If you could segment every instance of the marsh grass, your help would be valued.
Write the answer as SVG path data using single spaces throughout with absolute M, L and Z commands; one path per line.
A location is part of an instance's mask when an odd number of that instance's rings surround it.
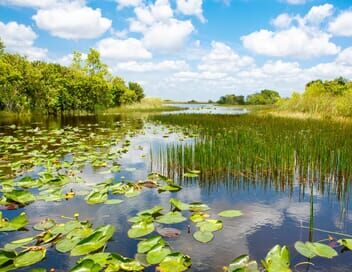
M 347 192 L 352 172 L 352 123 L 338 122 L 330 120 L 294 119 L 269 116 L 245 115 L 241 116 L 193 115 L 164 115 L 152 117 L 157 121 L 168 125 L 177 126 L 187 134 L 198 133 L 197 137 L 191 142 L 168 144 L 166 148 L 155 151 L 164 168 L 166 167 L 169 175 L 182 175 L 188 168 L 201 170 L 200 180 L 204 182 L 214 180 L 234 178 L 240 182 L 247 181 L 268 181 L 278 189 L 284 189 L 309 182 L 315 182 L 322 193 L 328 188 L 336 193 L 338 197 L 342 197 Z
M 109 109 L 103 112 L 103 113 L 108 114 L 125 113 L 144 112 L 158 112 L 171 111 L 182 110 L 182 108 L 178 107 L 170 106 L 165 104 L 164 101 L 158 98 L 145 98 L 139 103 L 137 103 L 129 105 L 123 105 L 119 107 Z

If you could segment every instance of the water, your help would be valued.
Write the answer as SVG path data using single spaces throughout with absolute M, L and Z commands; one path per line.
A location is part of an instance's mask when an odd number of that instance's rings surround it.
M 303 190 L 299 182 L 293 183 L 291 187 L 278 187 L 271 183 L 258 180 L 236 179 L 229 177 L 219 177 L 213 180 L 198 178 L 184 178 L 179 175 L 175 175 L 176 182 L 182 185 L 183 189 L 175 194 L 167 192 L 160 194 L 154 189 L 144 189 L 140 195 L 134 198 L 126 199 L 121 205 L 87 205 L 83 197 L 76 197 L 72 200 L 59 202 L 49 202 L 37 201 L 19 210 L 3 211 L 5 217 L 12 218 L 24 211 L 28 214 L 31 225 L 49 217 L 59 220 L 61 216 L 71 217 L 75 213 L 79 213 L 81 219 L 89 219 L 97 226 L 107 224 L 114 224 L 117 230 L 112 241 L 107 244 L 106 252 L 115 252 L 133 258 L 136 252 L 137 240 L 127 238 L 127 232 L 130 226 L 127 220 L 139 211 L 158 205 L 164 206 L 166 210 L 170 207 L 169 201 L 172 196 L 186 202 L 202 201 L 212 207 L 208 214 L 217 219 L 217 212 L 228 209 L 237 209 L 242 211 L 244 215 L 237 218 L 223 219 L 224 229 L 215 233 L 215 239 L 208 244 L 201 244 L 193 239 L 192 234 L 196 229 L 194 225 L 189 221 L 171 226 L 181 230 L 181 236 L 175 239 L 167 239 L 172 248 L 190 256 L 193 264 L 189 271 L 219 271 L 233 259 L 241 254 L 249 254 L 252 259 L 260 260 L 264 258 L 269 249 L 276 244 L 289 245 L 292 263 L 294 264 L 307 260 L 294 250 L 293 245 L 297 240 L 308 241 L 311 237 L 315 241 L 328 238 L 326 233 L 308 228 L 310 222 L 314 221 L 314 228 L 352 234 L 352 214 L 349 208 L 350 203 L 349 194 L 346 199 L 339 199 L 336 193 L 327 191 L 322 194 L 317 186 Z M 107 141 L 112 137 L 125 137 L 131 141 L 129 149 L 118 161 L 121 165 L 121 172 L 113 174 L 103 172 L 109 168 L 85 166 L 81 175 L 86 183 L 65 185 L 65 190 L 73 189 L 78 192 L 89 189 L 92 185 L 110 178 L 138 181 L 145 180 L 151 171 L 168 172 L 168 165 L 151 154 L 164 149 L 169 143 L 190 144 L 195 140 L 191 138 L 184 138 L 180 132 L 171 127 L 149 122 L 147 118 L 118 116 L 61 118 L 51 119 L 31 118 L 21 121 L 0 119 L 0 132 L 2 136 L 13 135 L 20 139 L 30 132 L 14 133 L 20 129 L 37 128 L 50 131 L 57 129 L 64 129 L 68 126 L 80 128 L 79 137 L 83 141 L 94 131 L 97 138 L 100 134 Z M 318 258 L 314 259 L 315 266 L 299 266 L 296 271 L 351 271 L 352 252 L 346 251 L 332 260 Z M 44 261 L 31 267 L 54 268 L 58 271 L 68 271 L 79 258 L 59 253 L 54 248 L 50 248 Z M 27 232 L 20 231 L 8 233 L 0 233 L 1 247 L 7 242 L 38 234 L 29 226 Z M 6 173 L 8 158 L 14 159 L 13 154 L 8 154 L 0 147 L 0 168 Z M 192 232 L 188 234 L 187 227 L 190 223 Z M 14 123 L 18 125 L 16 129 L 8 127 Z M 154 271 L 154 268 L 149 268 L 145 271 Z M 29 271 L 26 268 L 18 271 Z M 348 185 L 344 190 L 350 190 Z
M 183 108 L 183 110 L 164 113 L 167 114 L 205 114 L 230 115 L 234 115 L 245 114 L 249 112 L 247 109 L 244 109 L 232 107 L 227 107 L 210 104 L 169 104 L 169 106 L 178 107 Z

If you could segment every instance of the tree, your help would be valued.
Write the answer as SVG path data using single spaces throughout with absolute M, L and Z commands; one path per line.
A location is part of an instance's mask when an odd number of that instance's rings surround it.
M 270 90 L 264 89 L 266 90 L 263 90 L 259 93 L 257 93 L 247 96 L 247 104 L 258 105 L 270 105 L 274 104 L 280 100 L 280 96 L 278 92 L 276 91 Z
M 100 54 L 96 49 L 92 48 L 91 48 L 88 53 L 87 58 L 85 62 L 85 69 L 88 75 L 94 75 L 99 76 L 103 78 L 109 76 L 108 66 L 102 62 L 100 58 Z
M 143 88 L 142 87 L 139 83 L 133 82 L 129 82 L 129 89 L 135 92 L 136 96 L 136 101 L 139 102 L 145 97 Z
M 0 54 L 4 54 L 5 50 L 5 45 L 1 39 L 0 37 Z
M 227 95 L 220 97 L 220 99 L 216 102 L 220 104 L 237 105 L 241 105 L 245 104 L 244 97 L 245 96 L 237 96 L 234 94 L 230 94 L 232 95 Z

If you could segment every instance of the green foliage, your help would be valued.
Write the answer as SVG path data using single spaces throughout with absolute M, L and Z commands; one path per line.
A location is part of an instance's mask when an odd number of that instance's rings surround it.
M 330 81 L 317 80 L 309 82 L 306 86 L 303 94 L 293 93 L 290 99 L 280 101 L 279 105 L 280 105 L 279 109 L 283 111 L 298 112 L 314 115 L 319 115 L 323 117 L 339 116 L 344 117 L 352 117 L 352 82 L 341 77 Z
M 233 94 L 229 95 L 227 95 L 220 97 L 220 99 L 216 102 L 219 104 L 237 105 L 241 105 L 245 104 L 244 97 L 245 96 L 237 96 Z
M 257 93 L 247 96 L 247 104 L 256 105 L 270 105 L 275 104 L 278 100 L 279 102 L 280 97 L 279 93 L 277 91 L 269 90 L 263 90 L 259 93 Z
M 72 64 L 68 67 L 57 64 L 38 61 L 31 61 L 17 54 L 12 54 L 5 52 L 3 44 L 0 39 L 0 110 L 4 110 L 12 112 L 39 112 L 49 114 L 53 114 L 78 111 L 93 112 L 99 109 L 126 104 L 132 104 L 141 100 L 144 96 L 144 89 L 137 83 L 130 82 L 127 87 L 123 80 L 110 74 L 107 65 L 102 62 L 98 51 L 91 48 L 84 62 L 82 53 L 75 51 L 73 54 L 73 59 Z

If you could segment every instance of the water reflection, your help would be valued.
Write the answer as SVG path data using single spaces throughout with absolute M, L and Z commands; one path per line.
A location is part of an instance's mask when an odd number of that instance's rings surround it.
M 127 137 L 131 141 L 130 150 L 119 159 L 122 171 L 118 173 L 105 173 L 106 168 L 94 168 L 86 166 L 81 175 L 87 184 L 66 185 L 65 190 L 73 188 L 77 191 L 86 190 L 90 185 L 112 177 L 118 180 L 145 180 L 149 171 L 158 171 L 168 174 L 185 187 L 180 192 L 158 194 L 155 190 L 145 189 L 138 197 L 127 199 L 119 205 L 87 205 L 82 197 L 77 197 L 73 200 L 54 203 L 36 202 L 18 211 L 6 211 L 5 215 L 11 218 L 24 211 L 28 214 L 32 225 L 47 217 L 62 220 L 61 216 L 70 217 L 78 211 L 81 219 L 91 219 L 95 226 L 106 224 L 114 224 L 117 230 L 112 241 L 108 242 L 107 252 L 117 252 L 129 257 L 134 257 L 137 241 L 127 237 L 127 232 L 130 226 L 126 220 L 139 211 L 161 204 L 166 210 L 170 208 L 169 199 L 174 196 L 185 202 L 201 201 L 211 206 L 210 215 L 215 218 L 217 213 L 226 209 L 238 209 L 243 211 L 244 216 L 233 219 L 224 219 L 224 230 L 215 233 L 215 239 L 209 244 L 204 245 L 195 241 L 187 231 L 188 221 L 174 226 L 182 231 L 180 238 L 168 240 L 172 248 L 191 256 L 193 265 L 190 271 L 219 271 L 235 257 L 248 252 L 252 258 L 259 260 L 263 258 L 269 249 L 277 243 L 289 245 L 293 256 L 294 264 L 305 260 L 292 250 L 294 242 L 298 240 L 308 240 L 311 234 L 307 228 L 314 217 L 314 228 L 324 229 L 346 233 L 351 233 L 352 214 L 348 209 L 350 201 L 348 193 L 345 198 L 339 198 L 334 183 L 324 185 L 324 191 L 319 183 L 311 187 L 298 179 L 288 184 L 278 182 L 269 178 L 263 180 L 259 177 L 253 179 L 234 177 L 230 175 L 220 176 L 202 176 L 188 180 L 182 177 L 184 167 L 180 170 L 172 170 L 163 158 L 167 158 L 165 148 L 169 143 L 190 144 L 195 140 L 191 138 L 180 141 L 182 134 L 171 132 L 169 128 L 145 122 L 141 119 L 131 120 L 123 116 L 95 117 L 91 116 L 74 119 L 56 120 L 41 122 L 41 126 L 51 128 L 61 128 L 67 126 L 83 126 L 89 124 L 98 124 L 98 128 L 113 127 L 117 130 L 123 126 L 134 124 L 138 132 Z M 351 252 L 345 252 L 333 260 L 318 260 L 316 266 L 308 271 L 350 271 Z M 78 259 L 58 252 L 50 248 L 46 260 L 35 267 L 54 267 L 59 271 L 68 271 Z M 18 232 L 9 234 L 0 233 L 1 247 L 8 241 L 30 236 L 35 233 L 30 227 L 27 233 Z M 326 239 L 327 234 L 314 230 L 314 240 Z M 38 126 L 32 119 L 29 126 Z M 349 192 L 349 183 L 343 190 Z M 1 131 L 9 132 L 4 127 Z M 152 267 L 146 271 L 153 271 Z M 191 232 L 195 230 L 194 224 Z

